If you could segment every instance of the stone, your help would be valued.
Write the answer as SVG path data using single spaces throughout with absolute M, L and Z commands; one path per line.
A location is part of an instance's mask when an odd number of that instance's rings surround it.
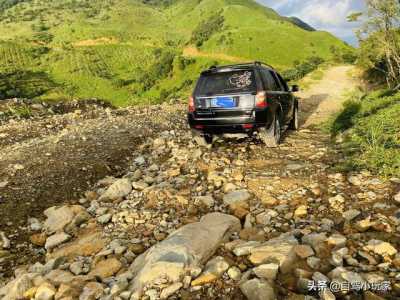
M 71 272 L 75 275 L 79 275 L 83 273 L 84 265 L 82 261 L 78 261 L 73 263 L 72 263 L 69 268 Z
M 110 222 L 112 217 L 112 214 L 105 214 L 97 218 L 97 221 L 102 224 L 106 224 Z
M 184 285 L 180 282 L 177 282 L 165 288 L 161 291 L 160 298 L 163 299 L 167 299 L 171 296 L 178 292 L 183 286 Z
M 365 291 L 363 295 L 363 300 L 384 300 L 385 298 L 379 296 L 369 291 Z
M 45 245 L 46 250 L 50 250 L 58 246 L 63 243 L 67 242 L 71 237 L 71 236 L 63 232 L 61 233 L 57 233 L 47 238 Z
M 37 246 L 42 247 L 45 245 L 47 238 L 46 234 L 42 233 L 38 233 L 30 236 L 30 239 L 31 243 Z
M 140 256 L 136 258 L 130 269 L 133 275 L 132 288 L 133 294 L 140 297 L 146 284 L 160 278 L 165 278 L 171 283 L 181 282 L 187 270 L 192 270 L 198 268 L 213 255 L 217 248 L 228 239 L 233 232 L 237 232 L 241 229 L 240 221 L 236 218 L 229 215 L 218 213 L 210 213 L 201 218 L 200 222 L 192 223 L 179 228 L 163 241 L 153 246 Z
M 307 258 L 307 265 L 311 268 L 315 270 L 315 269 L 319 269 L 321 264 L 321 259 L 317 258 L 319 257 L 312 256 Z
M 297 256 L 303 259 L 305 259 L 309 257 L 314 255 L 315 254 L 313 249 L 308 245 L 296 245 L 294 249 L 295 253 L 296 251 Z
M 367 218 L 359 221 L 355 224 L 355 228 L 360 232 L 364 232 L 368 230 L 377 223 L 371 221 L 371 217 L 369 217 Z
M 23 274 L 7 284 L 6 286 L 1 288 L 0 291 L 0 298 L 3 300 L 8 300 L 23 299 L 25 293 L 33 287 L 32 276 L 33 278 L 32 274 Z
M 262 204 L 266 207 L 271 207 L 277 205 L 279 202 L 279 200 L 274 197 L 270 195 L 262 195 L 262 197 L 260 199 Z
M 113 183 L 99 199 L 101 201 L 109 200 L 113 200 L 127 196 L 132 190 L 132 185 L 131 183 L 128 179 L 124 178 L 120 179 Z
M 132 182 L 132 186 L 134 190 L 141 191 L 142 191 L 149 187 L 149 186 L 146 182 L 142 181 L 137 181 L 139 182 Z
M 306 216 L 307 216 L 308 211 L 308 207 L 306 205 L 302 205 L 300 206 L 295 210 L 294 215 L 295 218 L 302 218 Z
M 44 211 L 47 218 L 44 224 L 44 228 L 47 234 L 52 234 L 58 232 L 62 232 L 66 227 L 72 223 L 75 223 L 74 220 L 78 215 L 82 215 L 79 217 L 86 216 L 88 220 L 89 216 L 90 217 L 87 213 L 84 207 L 77 205 L 68 205 L 60 207 L 52 207 Z M 80 225 L 79 223 L 75 225 Z
M 393 256 L 397 254 L 398 253 L 397 249 L 390 244 L 391 243 L 381 241 L 379 240 L 370 240 L 366 246 L 365 248 L 367 251 L 371 251 L 375 253 L 384 257 L 387 256 Z
M 247 242 L 244 242 L 240 243 L 236 246 L 233 249 L 233 253 L 237 256 L 242 256 L 249 255 L 251 252 L 251 250 L 261 245 L 261 242 L 255 241 L 251 241 Z
M 88 300 L 99 299 L 103 294 L 104 288 L 101 283 L 95 282 L 90 282 L 85 285 L 81 294 L 79 298 L 79 300 Z
M 328 289 L 323 289 L 319 294 L 321 300 L 336 300 L 336 298 L 334 294 Z
M 247 203 L 247 201 L 251 198 L 251 194 L 246 190 L 239 190 L 230 192 L 229 193 L 224 195 L 223 200 L 226 205 L 230 206 L 235 205 L 239 205 L 243 203 Z
M 237 186 L 235 184 L 231 183 L 228 183 L 224 185 L 224 193 L 228 193 L 237 189 Z
M 110 277 L 117 273 L 122 267 L 121 263 L 118 259 L 114 258 L 108 258 L 110 259 L 103 260 L 97 263 L 92 269 L 89 274 L 89 276 L 95 276 L 99 277 L 103 279 Z
M 337 195 L 337 196 L 329 198 L 328 201 L 330 205 L 330 207 L 334 210 L 342 213 L 344 209 L 345 199 L 342 195 Z
M 246 281 L 240 285 L 240 289 L 244 295 L 245 295 L 248 300 L 276 300 L 276 297 L 273 286 L 271 284 L 264 280 L 255 278 L 250 280 Z
M 82 232 L 77 239 L 64 245 L 60 248 L 53 251 L 50 255 L 48 253 L 48 258 L 66 257 L 69 259 L 73 259 L 79 256 L 90 256 L 96 254 L 102 250 L 108 243 L 107 239 L 103 237 L 101 232 L 96 230 L 97 229 L 86 230 Z
M 279 270 L 279 266 L 278 264 L 270 263 L 271 264 L 266 264 L 260 265 L 257 267 L 253 269 L 254 274 L 261 279 L 264 279 L 274 281 L 276 278 Z
M 351 221 L 361 214 L 362 213 L 358 210 L 354 209 L 351 209 L 346 211 L 342 214 L 344 219 L 349 222 Z
M 256 215 L 256 222 L 257 224 L 266 225 L 270 224 L 272 218 L 270 214 L 266 212 L 259 213 L 261 214 Z
M 200 285 L 214 281 L 222 276 L 224 272 L 228 270 L 229 266 L 229 263 L 225 261 L 224 257 L 218 256 L 211 260 L 207 263 L 203 272 L 199 277 L 192 281 L 192 286 Z
M 330 236 L 326 241 L 328 245 L 333 247 L 334 248 L 341 248 L 346 246 L 347 238 L 344 236 L 340 234 L 334 234 Z
M 58 286 L 61 284 L 70 284 L 74 279 L 74 277 L 72 273 L 65 271 L 57 269 L 58 270 L 53 270 L 48 273 L 45 277 L 47 280 L 51 282 L 54 286 Z
M 286 273 L 291 270 L 296 259 L 296 254 L 294 248 L 298 243 L 295 237 L 291 235 L 286 235 L 284 234 L 277 238 L 272 239 L 265 243 L 250 250 L 251 254 L 249 257 L 250 262 L 254 264 L 254 265 L 258 265 L 272 262 L 278 264 L 282 273 Z
M 360 180 L 359 176 L 351 175 L 353 176 L 349 176 L 348 179 L 348 181 L 353 185 L 358 186 L 362 185 L 362 181 Z
M 396 202 L 400 204 L 400 192 L 396 194 L 393 198 L 395 201 Z
M 50 284 L 46 282 L 42 284 L 38 287 L 38 288 L 35 295 L 35 300 L 53 300 L 56 293 L 56 288 Z
M 327 237 L 326 233 L 312 233 L 310 234 L 304 235 L 302 238 L 302 243 L 305 244 L 312 246 L 314 250 L 317 250 L 320 244 L 324 243 L 327 239 Z
M 205 195 L 207 196 L 202 196 L 196 197 L 194 201 L 195 205 L 201 206 L 202 205 L 206 207 L 213 207 L 215 202 L 214 198 L 210 195 Z
M 239 281 L 240 280 L 242 275 L 241 271 L 238 267 L 234 266 L 233 266 L 228 269 L 227 273 L 230 278 L 235 281 Z

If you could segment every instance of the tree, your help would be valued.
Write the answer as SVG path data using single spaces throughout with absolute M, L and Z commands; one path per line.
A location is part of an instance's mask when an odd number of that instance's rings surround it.
M 366 0 L 368 11 L 363 25 L 358 32 L 358 36 L 360 41 L 360 62 L 369 68 L 377 70 L 383 74 L 389 87 L 400 84 L 400 32 L 399 28 L 400 20 L 400 4 L 399 0 Z M 349 16 L 349 21 L 357 21 L 361 15 L 357 13 Z

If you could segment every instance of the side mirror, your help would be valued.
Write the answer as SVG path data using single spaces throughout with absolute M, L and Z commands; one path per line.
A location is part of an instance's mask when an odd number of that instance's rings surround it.
M 292 92 L 299 92 L 299 90 L 300 90 L 298 85 L 293 85 L 292 88 Z

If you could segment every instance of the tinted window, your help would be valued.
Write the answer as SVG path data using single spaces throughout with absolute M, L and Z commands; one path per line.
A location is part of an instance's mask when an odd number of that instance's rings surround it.
M 256 81 L 254 71 L 250 70 L 241 70 L 237 71 L 218 73 L 213 73 L 202 75 L 197 86 L 195 94 L 198 95 L 208 95 L 229 93 L 242 92 L 253 92 L 257 90 L 256 85 Z
M 275 72 L 271 71 L 268 72 L 272 75 L 272 76 L 274 80 L 277 87 L 276 91 L 282 91 L 284 90 L 280 83 L 278 78 Z
M 276 84 L 276 83 L 274 79 L 268 70 L 264 69 L 261 70 L 263 71 L 261 71 L 265 87 L 267 90 L 272 91 L 280 90 Z
M 279 73 L 276 73 L 277 76 L 279 80 L 285 91 L 289 91 L 289 89 L 285 80 L 283 80 L 283 79 Z

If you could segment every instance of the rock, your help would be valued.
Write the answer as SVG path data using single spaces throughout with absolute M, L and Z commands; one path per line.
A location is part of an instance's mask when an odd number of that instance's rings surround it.
M 250 250 L 251 254 L 249 257 L 250 262 L 256 265 L 264 264 L 269 262 L 278 263 L 279 266 L 282 273 L 287 273 L 292 269 L 294 261 L 296 260 L 296 254 L 294 248 L 298 243 L 295 237 L 291 235 L 283 235 L 277 238 L 272 239 L 265 243 Z
M 83 273 L 84 265 L 82 261 L 77 261 L 79 262 L 75 262 L 71 264 L 69 268 L 71 272 L 75 275 L 79 275 Z
M 358 186 L 362 185 L 362 181 L 360 180 L 359 176 L 355 176 L 353 175 L 348 177 L 348 181 L 352 184 L 356 186 Z
M 62 232 L 68 225 L 72 224 L 77 225 L 81 224 L 76 224 L 75 219 L 76 217 L 80 221 L 82 220 L 82 216 L 86 216 L 86 220 L 90 218 L 84 207 L 77 205 L 72 205 L 70 206 L 66 206 L 58 207 L 52 207 L 48 209 L 44 212 L 47 218 L 44 224 L 44 228 L 47 234 L 52 234 L 58 232 Z
M 363 300 L 384 300 L 385 298 L 379 296 L 369 291 L 365 291 L 363 295 Z
M 344 236 L 340 234 L 334 234 L 330 236 L 326 241 L 328 245 L 333 247 L 334 248 L 341 248 L 346 246 L 346 244 L 347 238 Z
M 132 185 L 133 189 L 138 190 L 136 191 L 141 191 L 145 190 L 149 186 L 146 182 L 142 181 L 137 181 L 139 182 L 132 182 Z
M 327 240 L 327 236 L 326 233 L 312 233 L 310 234 L 304 235 L 302 238 L 302 243 L 305 244 L 312 246 L 315 249 L 313 250 L 317 250 L 319 246 Z
M 342 195 L 337 195 L 337 196 L 329 198 L 328 200 L 331 208 L 334 210 L 342 213 L 344 209 L 345 199 Z
M 371 251 L 375 253 L 384 257 L 387 256 L 393 256 L 398 253 L 397 249 L 390 244 L 391 243 L 381 241 L 379 240 L 370 240 L 365 248 L 367 251 Z
M 90 256 L 96 254 L 102 250 L 107 244 L 108 240 L 103 237 L 101 232 L 93 229 L 82 232 L 77 239 L 71 242 L 64 245 L 60 248 L 53 251 L 53 253 L 47 255 L 49 258 L 66 257 L 70 259 L 80 256 Z
M 275 300 L 276 296 L 273 288 L 271 284 L 264 280 L 260 279 L 252 279 L 247 281 L 246 281 L 240 285 L 240 288 L 242 292 L 247 298 L 249 300 Z
M 260 199 L 262 204 L 266 207 L 271 207 L 277 205 L 279 202 L 279 200 L 274 197 L 270 195 L 263 195 Z
M 168 299 L 169 297 L 173 295 L 180 290 L 183 286 L 184 285 L 180 282 L 176 282 L 178 283 L 175 283 L 162 290 L 160 296 L 161 299 Z
M 7 237 L 4 232 L 0 232 L 0 239 L 1 237 L 0 246 L 3 249 L 10 249 L 11 245 L 11 243 L 9 239 Z
M 371 217 L 369 217 L 365 219 L 357 222 L 355 225 L 355 228 L 360 232 L 364 232 L 366 231 L 376 224 L 376 223 L 371 221 Z
M 400 203 L 400 192 L 396 194 L 393 198 L 397 203 Z
M 101 278 L 104 279 L 114 275 L 115 274 L 122 268 L 122 264 L 121 263 L 118 259 L 114 258 L 108 258 L 110 259 L 103 260 L 97 263 L 94 267 L 89 274 L 89 276 L 96 276 Z
M 264 212 L 257 215 L 256 216 L 256 222 L 257 224 L 266 225 L 270 224 L 272 217 L 268 212 Z
M 228 183 L 224 185 L 224 193 L 228 193 L 237 189 L 237 186 L 232 183 Z
M 34 276 L 31 275 L 33 274 L 23 274 L 7 284 L 6 286 L 0 289 L 0 295 L 2 300 L 7 300 L 24 299 L 24 295 L 27 291 L 33 287 L 33 283 L 32 280 Z
M 261 245 L 261 243 L 257 241 L 250 241 L 248 242 L 244 242 L 240 243 L 233 248 L 233 252 L 236 256 L 240 256 L 249 255 L 251 252 L 251 250 Z
M 321 263 L 321 259 L 317 258 L 319 257 L 312 256 L 307 258 L 307 265 L 311 268 L 315 270 L 320 268 Z
M 196 197 L 194 201 L 195 205 L 201 206 L 202 205 L 206 207 L 213 207 L 215 202 L 213 197 L 210 195 L 206 195 L 208 196 L 202 196 Z
M 79 298 L 79 300 L 88 300 L 99 299 L 103 294 L 104 288 L 102 285 L 102 284 L 95 282 L 90 282 L 86 284 Z
M 235 205 L 233 206 L 239 205 L 245 203 L 251 198 L 251 194 L 246 190 L 236 190 L 238 191 L 233 191 L 225 195 L 224 194 L 223 200 L 226 205 L 231 206 Z
M 253 269 L 254 274 L 261 279 L 265 279 L 273 281 L 276 279 L 279 269 L 279 265 L 272 263 L 268 264 L 259 265 L 258 267 L 257 267 Z
M 63 243 L 67 242 L 71 237 L 71 236 L 63 232 L 61 233 L 57 233 L 47 238 L 45 245 L 46 250 L 50 250 L 58 246 Z
M 203 272 L 199 277 L 192 281 L 192 286 L 200 285 L 214 281 L 222 276 L 224 272 L 228 270 L 229 266 L 229 262 L 228 264 L 223 257 L 219 256 L 217 256 L 211 260 L 207 263 Z
M 36 300 L 53 300 L 56 293 L 56 288 L 50 284 L 46 282 L 39 286 L 36 292 L 35 299 Z
M 130 268 L 134 276 L 132 290 L 136 296 L 141 295 L 146 284 L 160 278 L 166 278 L 172 283 L 179 282 L 183 279 L 186 270 L 191 270 L 197 268 L 211 257 L 217 248 L 234 232 L 241 230 L 240 221 L 236 218 L 232 216 L 219 213 L 212 213 L 201 218 L 200 222 L 189 224 L 182 227 L 174 232 L 166 239 L 152 247 L 136 259 Z
M 300 206 L 295 210 L 294 215 L 295 218 L 302 218 L 306 216 L 307 216 L 308 211 L 308 207 L 306 205 L 302 205 Z
M 29 218 L 28 220 L 29 226 L 32 231 L 38 231 L 42 230 L 42 226 L 43 227 L 39 220 L 35 218 Z
M 336 298 L 334 294 L 328 289 L 323 289 L 319 294 L 321 300 L 335 300 Z
M 134 162 L 138 165 L 144 165 L 146 162 L 145 158 L 142 156 L 138 156 L 140 157 L 135 158 Z
M 97 221 L 102 224 L 106 224 L 109 223 L 112 217 L 112 214 L 106 214 L 104 215 L 103 215 L 97 218 Z
M 57 269 L 58 270 L 53 270 L 48 273 L 45 277 L 47 280 L 51 282 L 54 286 L 58 286 L 61 284 L 70 284 L 74 279 L 74 277 L 72 273 L 65 271 Z
M 120 179 L 113 183 L 99 199 L 101 201 L 119 199 L 117 198 L 122 198 L 128 195 L 132 190 L 132 185 L 131 183 L 128 179 L 124 178 Z
M 296 245 L 294 249 L 294 250 L 299 257 L 303 259 L 305 259 L 309 257 L 314 255 L 315 254 L 313 249 L 308 245 Z
M 4 188 L 8 185 L 8 181 L 1 181 L 0 184 L 0 188 Z
M 362 213 L 358 210 L 354 209 L 349 209 L 351 210 L 348 210 L 343 213 L 343 217 L 345 220 L 350 222 L 351 221 L 361 214 Z
M 242 275 L 240 269 L 238 267 L 234 266 L 228 269 L 227 273 L 231 279 L 235 281 L 239 281 L 240 280 Z

